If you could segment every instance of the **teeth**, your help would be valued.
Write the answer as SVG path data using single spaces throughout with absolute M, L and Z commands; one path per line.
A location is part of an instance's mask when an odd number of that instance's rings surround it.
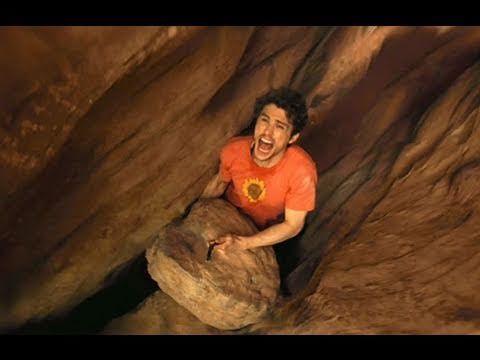
M 261 141 L 268 144 L 273 144 L 273 141 L 263 138 L 260 138 Z

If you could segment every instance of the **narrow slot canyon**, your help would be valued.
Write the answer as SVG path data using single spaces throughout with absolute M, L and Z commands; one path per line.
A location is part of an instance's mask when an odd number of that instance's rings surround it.
M 0 334 L 480 334 L 480 186 L 480 116 L 480 27 L 430 26 L 169 26 L 19 27 L 9 26 L 0 28 L 0 68 L 3 75 L 0 88 Z M 206 236 L 234 230 L 249 235 L 255 228 L 223 200 L 202 202 L 199 197 L 218 168 L 221 148 L 234 136 L 252 134 L 254 101 L 272 88 L 291 87 L 306 96 L 309 119 L 297 142 L 317 164 L 316 209 L 308 214 L 303 230 L 294 238 L 248 255 L 224 257 L 214 251 L 213 261 L 205 262 Z

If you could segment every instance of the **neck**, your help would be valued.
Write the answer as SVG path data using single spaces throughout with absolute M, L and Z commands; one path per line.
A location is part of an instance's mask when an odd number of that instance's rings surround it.
M 278 164 L 285 154 L 286 150 L 286 149 L 279 153 L 265 160 L 263 160 L 259 159 L 254 156 L 254 147 L 252 147 L 250 153 L 253 160 L 258 166 L 265 168 L 270 168 Z

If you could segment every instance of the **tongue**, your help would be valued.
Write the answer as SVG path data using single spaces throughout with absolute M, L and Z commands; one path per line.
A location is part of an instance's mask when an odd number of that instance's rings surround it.
M 273 144 L 268 144 L 260 140 L 259 143 L 259 149 L 264 152 L 267 152 L 271 150 L 273 146 Z

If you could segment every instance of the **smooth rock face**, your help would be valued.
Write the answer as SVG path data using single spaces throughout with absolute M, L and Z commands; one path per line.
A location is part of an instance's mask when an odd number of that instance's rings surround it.
M 237 329 L 256 322 L 265 317 L 270 309 L 276 303 L 279 287 L 279 274 L 275 255 L 271 247 L 265 247 L 249 250 L 236 250 L 230 251 L 214 250 L 210 261 L 206 261 L 208 239 L 217 237 L 230 232 L 242 235 L 250 235 L 256 232 L 255 225 L 243 216 L 229 203 L 221 199 L 200 200 L 194 205 L 187 218 L 181 224 L 168 226 L 156 242 L 147 252 L 149 274 L 158 282 L 161 289 L 203 322 L 220 329 Z
M 202 335 L 209 334 L 220 334 L 220 330 L 204 324 L 188 311 L 177 303 L 169 296 L 159 290 L 150 296 L 138 305 L 136 309 L 125 315 L 114 319 L 106 326 L 102 333 L 106 335 L 159 335 L 190 334 Z

